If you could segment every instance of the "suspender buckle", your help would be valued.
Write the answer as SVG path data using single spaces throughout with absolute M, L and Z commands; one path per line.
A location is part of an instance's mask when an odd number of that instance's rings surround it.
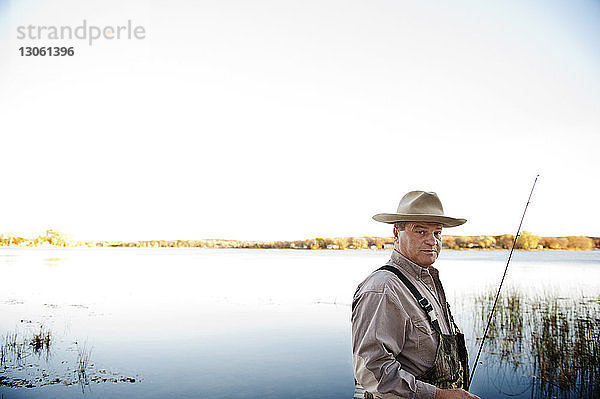
M 430 304 L 429 302 L 425 297 L 422 297 L 417 300 L 422 308 L 426 309 L 432 306 Z

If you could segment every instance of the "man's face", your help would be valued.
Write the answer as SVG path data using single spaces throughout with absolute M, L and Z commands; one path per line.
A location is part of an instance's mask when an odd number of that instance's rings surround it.
M 424 222 L 407 222 L 404 231 L 398 231 L 395 227 L 394 234 L 398 237 L 397 248 L 400 253 L 410 260 L 419 265 L 426 268 L 435 262 L 441 250 L 442 242 L 442 225 L 438 223 Z

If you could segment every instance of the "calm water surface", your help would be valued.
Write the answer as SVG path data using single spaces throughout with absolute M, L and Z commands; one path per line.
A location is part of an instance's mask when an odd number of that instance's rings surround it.
M 353 391 L 350 334 L 350 301 L 358 283 L 388 259 L 389 251 L 326 251 L 97 248 L 89 249 L 40 249 L 0 248 L 0 272 L 3 280 L 0 295 L 0 338 L 6 349 L 11 338 L 25 344 L 18 360 L 10 350 L 6 351 L 0 377 L 20 378 L 35 387 L 0 387 L 5 398 L 78 398 L 82 397 L 183 398 L 351 398 Z M 541 252 L 516 252 L 505 284 L 508 291 L 529 297 L 600 298 L 600 252 Z M 456 317 L 466 334 L 472 363 L 481 334 L 481 300 L 499 281 L 507 256 L 507 251 L 445 251 L 436 263 Z M 534 384 L 529 368 L 504 361 L 493 346 L 489 346 L 478 367 L 471 391 L 485 398 L 531 397 Z M 40 331 L 51 333 L 50 344 L 37 351 L 28 343 Z M 89 384 L 78 382 L 76 369 L 83 354 L 89 356 L 85 374 Z M 597 308 L 592 307 L 588 317 L 598 317 Z

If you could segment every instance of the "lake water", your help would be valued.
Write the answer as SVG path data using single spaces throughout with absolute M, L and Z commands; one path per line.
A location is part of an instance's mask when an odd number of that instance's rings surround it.
M 0 248 L 0 342 L 4 347 L 0 392 L 4 398 L 166 398 L 352 398 L 353 390 L 350 333 L 350 301 L 358 283 L 389 259 L 389 251 L 325 251 L 234 249 L 174 249 L 111 248 L 45 249 Z M 597 305 L 600 298 L 600 251 L 573 252 L 561 251 L 516 251 L 505 282 L 506 292 L 517 292 L 524 298 L 557 298 L 590 301 L 586 318 L 600 324 Z M 457 321 L 466 334 L 471 365 L 475 357 L 485 311 L 484 300 L 499 282 L 508 255 L 507 251 L 444 251 L 436 263 Z M 524 335 L 517 354 L 514 341 L 498 333 L 484 351 L 470 390 L 484 398 L 524 397 L 541 396 L 544 392 L 527 345 L 532 331 L 525 326 L 520 333 Z M 34 335 L 50 333 L 50 342 L 31 345 Z M 535 315 L 540 313 L 521 305 L 524 313 Z M 513 318 L 510 305 L 501 310 Z M 567 393 L 565 397 L 586 397 Z

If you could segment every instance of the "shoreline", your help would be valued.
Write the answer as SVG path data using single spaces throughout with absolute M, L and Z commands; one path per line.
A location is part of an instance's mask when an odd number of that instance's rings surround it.
M 170 248 L 177 249 L 245 249 L 282 250 L 311 251 L 390 251 L 392 248 L 336 248 L 298 248 L 267 246 L 228 246 L 226 245 L 222 246 L 218 245 L 212 246 L 192 246 L 186 245 L 182 246 L 172 245 L 159 245 L 153 246 L 137 245 L 133 245 L 126 243 L 101 242 L 101 243 L 73 245 L 0 245 L 0 250 L 5 249 L 73 249 L 96 248 L 133 248 L 156 249 L 166 249 Z M 600 249 L 596 247 L 588 248 L 519 248 L 515 247 L 515 251 L 595 251 Z M 445 251 L 510 251 L 512 248 L 501 248 L 497 247 L 491 248 L 451 248 L 444 246 L 441 248 Z
M 129 247 L 152 248 L 236 248 L 281 249 L 328 250 L 384 250 L 393 248 L 393 237 L 378 237 L 374 236 L 313 238 L 289 241 L 280 240 L 264 241 L 220 239 L 172 240 L 140 240 L 136 241 L 106 240 L 73 240 L 69 234 L 53 230 L 47 230 L 45 235 L 34 237 L 21 237 L 10 234 L 0 234 L 0 247 L 57 247 L 61 248 L 84 247 Z M 545 237 L 535 235 L 526 231 L 522 231 L 517 238 L 515 249 L 524 250 L 589 250 L 600 249 L 600 237 L 580 236 Z M 511 234 L 495 235 L 460 236 L 448 235 L 442 236 L 442 248 L 449 250 L 504 250 L 512 248 L 516 238 Z
M 233 249 L 280 250 L 309 251 L 390 251 L 391 248 L 378 249 L 374 248 L 362 248 L 346 249 L 342 250 L 338 249 L 321 249 L 299 248 L 286 248 L 264 247 L 176 247 L 172 246 L 154 247 L 114 245 L 108 245 L 98 246 L 94 245 L 60 246 L 56 245 L 40 246 L 0 245 L 0 251 L 4 249 L 77 249 L 116 248 L 127 248 L 150 249 Z M 515 248 L 515 251 L 541 252 L 564 251 L 584 252 L 591 251 L 600 251 L 600 248 L 583 249 L 569 248 L 558 249 L 544 248 L 529 249 Z M 510 248 L 449 248 L 443 247 L 444 252 L 448 251 L 465 252 L 471 251 L 476 252 L 510 251 Z

